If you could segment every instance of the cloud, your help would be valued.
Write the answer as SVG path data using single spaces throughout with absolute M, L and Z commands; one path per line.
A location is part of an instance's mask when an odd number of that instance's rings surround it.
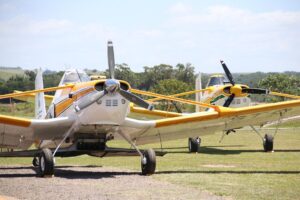
M 16 6 L 10 3 L 6 2 L 7 3 L 0 3 L 0 11 L 1 13 L 5 13 L 12 12 L 16 10 Z
M 3 21 L 5 20 L 0 21 L 0 35 L 6 35 L 10 36 L 21 35 L 55 35 L 64 33 L 71 30 L 73 28 L 73 24 L 69 21 L 64 19 L 59 19 L 38 20 L 34 20 L 24 15 L 21 15 L 8 20 Z
M 180 14 L 187 13 L 191 11 L 192 11 L 192 7 L 186 4 L 184 4 L 180 2 L 177 3 L 173 5 L 169 8 L 169 12 L 173 14 Z
M 285 11 L 278 11 L 258 13 L 252 12 L 245 10 L 233 7 L 227 6 L 212 6 L 207 9 L 203 12 L 198 12 L 180 13 L 182 14 L 171 18 L 173 25 L 188 26 L 203 25 L 211 27 L 213 26 L 218 27 L 225 27 L 235 29 L 245 29 L 249 30 L 252 28 L 269 28 L 279 27 L 283 26 L 284 29 L 287 26 L 293 26 L 297 25 L 299 28 L 300 22 L 300 12 Z

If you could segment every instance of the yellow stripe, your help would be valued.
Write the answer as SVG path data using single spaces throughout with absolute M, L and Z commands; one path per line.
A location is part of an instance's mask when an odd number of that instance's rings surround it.
M 218 117 L 218 113 L 216 112 L 210 113 L 212 112 L 205 112 L 207 113 L 201 112 L 201 115 L 194 115 L 190 116 L 190 115 L 179 117 L 172 118 L 168 119 L 164 119 L 156 120 L 156 128 L 160 127 L 173 125 L 183 123 L 195 122 L 195 121 L 199 122 L 200 121 L 204 121 L 217 118 Z
M 295 107 L 300 107 L 300 100 L 291 100 L 293 101 L 288 101 L 275 103 L 259 105 L 249 107 L 235 108 L 230 108 L 220 107 L 220 116 L 225 117 L 231 116 L 244 115 L 248 114 L 264 112 L 268 111 L 279 110 Z
M 0 123 L 19 126 L 25 127 L 29 127 L 31 123 L 31 120 L 27 119 L 14 117 L 2 115 L 0 115 Z
M 300 96 L 293 95 L 282 93 L 274 92 L 270 92 L 270 95 L 272 95 L 284 97 L 296 99 L 300 99 Z
M 55 91 L 61 89 L 70 88 L 74 87 L 74 84 L 70 84 L 68 85 L 56 87 L 46 88 L 45 89 L 33 90 L 24 92 L 8 94 L 4 95 L 0 95 L 0 99 L 9 98 L 17 97 L 20 96 L 24 96 L 30 94 L 36 93 L 43 92 Z
M 195 115 L 191 115 L 179 117 L 177 117 L 169 119 L 164 119 L 156 120 L 156 127 L 160 127 L 173 125 L 183 123 L 187 123 L 197 121 L 204 121 L 212 119 L 216 119 L 222 117 L 227 117 L 238 116 L 257 113 L 287 109 L 287 108 L 300 107 L 300 100 L 292 100 L 294 101 L 289 101 L 276 103 L 261 105 L 254 106 L 241 108 L 235 108 L 219 107 L 218 112 L 210 113 L 212 112 L 200 112 L 199 114 Z
M 55 108 L 55 112 L 56 116 L 58 116 L 68 108 L 73 102 L 86 95 L 94 90 L 94 88 L 90 88 L 85 90 L 84 90 L 78 93 L 71 98 L 68 98 L 61 102 L 57 104 L 56 104 Z
M 172 95 L 167 96 L 169 97 L 176 97 L 188 95 L 201 92 L 207 91 L 211 91 L 211 89 L 209 88 L 205 89 L 197 90 L 185 92 Z M 156 97 L 158 98 L 149 99 L 148 101 L 152 102 L 155 101 L 163 99 L 164 98 L 160 98 Z
M 134 89 L 131 89 L 131 92 L 144 95 L 150 96 L 157 97 L 169 100 L 180 102 L 188 104 L 197 105 L 205 107 L 212 108 L 216 110 L 218 110 L 218 106 L 208 104 L 185 99 L 173 97 L 168 96 L 155 93 L 143 91 L 138 90 Z
M 51 100 L 52 101 L 54 97 L 55 96 L 49 95 L 44 95 L 45 99 L 45 100 L 49 100 L 50 101 Z M 33 93 L 25 95 L 23 96 L 25 97 L 35 97 L 35 94 L 31 94 Z M 15 90 L 14 93 L 22 93 L 22 91 L 19 91 Z
M 150 111 L 146 109 L 135 107 L 131 106 L 130 108 L 131 112 L 145 114 L 154 116 L 169 117 L 176 117 L 181 116 L 181 114 L 172 112 L 161 111 L 159 110 L 154 110 Z

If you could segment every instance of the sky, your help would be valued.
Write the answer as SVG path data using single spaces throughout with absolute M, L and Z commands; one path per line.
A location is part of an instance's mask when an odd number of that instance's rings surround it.
M 54 70 L 63 70 L 70 67 L 83 69 L 85 68 L 103 70 L 107 69 L 107 41 L 112 40 L 114 44 L 116 64 L 126 63 L 134 72 L 142 72 L 145 66 L 152 66 L 162 64 L 169 64 L 174 66 L 179 63 L 191 63 L 195 68 L 196 72 L 212 73 L 223 72 L 219 60 L 224 60 L 232 72 L 254 72 L 258 71 L 269 72 L 300 71 L 300 0 L 253 0 L 249 1 L 193 0 L 178 1 L 174 0 L 112 0 L 108 1 L 100 0 L 53 0 L 49 1 L 29 0 L 0 0 L 0 66 L 16 67 L 18 66 L 29 69 L 40 68 Z

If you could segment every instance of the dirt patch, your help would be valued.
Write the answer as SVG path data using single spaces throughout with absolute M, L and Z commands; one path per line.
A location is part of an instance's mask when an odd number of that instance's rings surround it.
M 140 199 L 209 199 L 218 200 L 224 198 L 190 187 L 177 185 L 156 180 L 150 176 L 142 176 L 137 172 L 121 169 L 93 166 L 58 166 L 55 172 L 55 176 L 51 178 L 41 178 L 37 177 L 34 167 L 6 166 L 0 168 L 0 199 L 45 199 L 49 200 L 54 199 L 111 199 L 127 199 L 131 200 Z

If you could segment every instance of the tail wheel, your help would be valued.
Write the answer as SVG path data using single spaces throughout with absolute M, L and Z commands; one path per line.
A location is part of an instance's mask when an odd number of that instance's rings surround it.
M 267 152 L 273 151 L 273 140 L 274 140 L 273 136 L 266 134 L 264 138 L 263 147 L 264 147 L 264 151 Z
M 150 175 L 155 173 L 156 165 L 156 157 L 155 153 L 153 149 L 148 149 L 143 153 L 143 157 L 141 161 L 142 176 L 143 175 Z
M 193 153 L 194 152 L 198 152 L 200 148 L 201 138 L 197 137 L 198 138 L 189 138 L 188 143 L 189 152 Z
M 39 170 L 41 177 L 48 176 L 52 176 L 54 173 L 54 160 L 52 155 L 52 151 L 50 149 L 46 148 L 43 148 L 39 156 Z

